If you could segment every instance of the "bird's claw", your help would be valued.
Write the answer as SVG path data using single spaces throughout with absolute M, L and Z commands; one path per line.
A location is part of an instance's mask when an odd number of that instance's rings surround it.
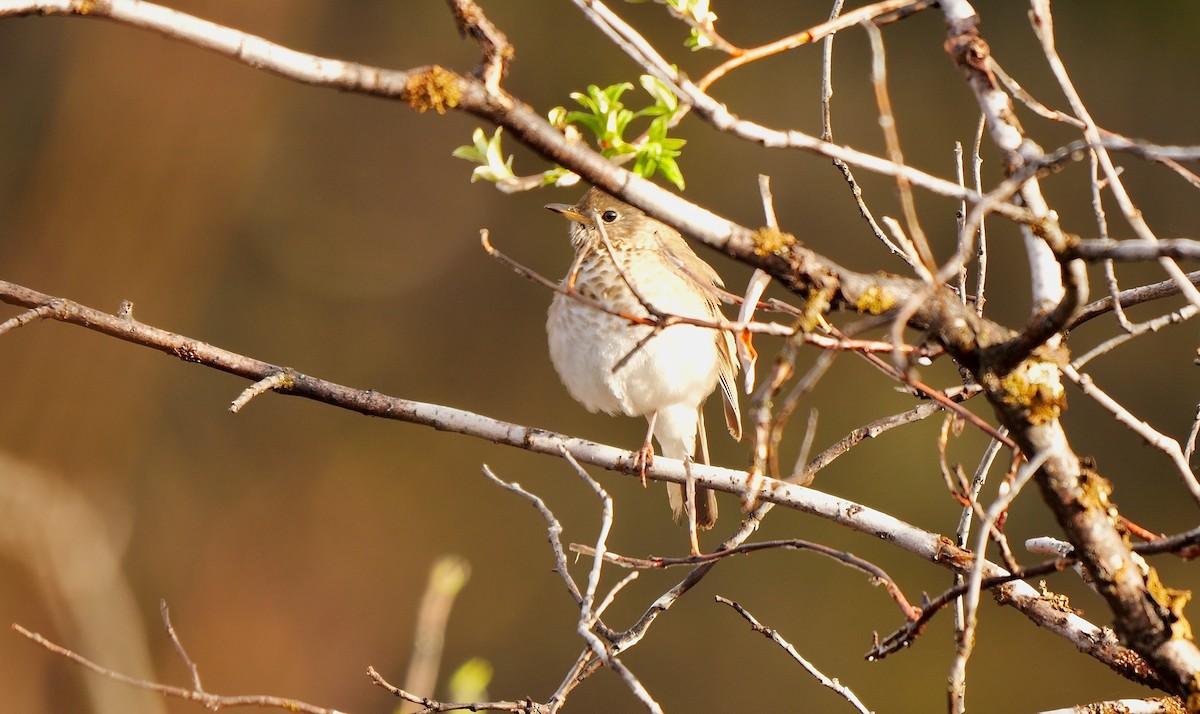
M 637 453 L 635 464 L 638 470 L 642 486 L 647 488 L 647 469 L 651 467 L 654 459 L 653 445 L 647 442 Z

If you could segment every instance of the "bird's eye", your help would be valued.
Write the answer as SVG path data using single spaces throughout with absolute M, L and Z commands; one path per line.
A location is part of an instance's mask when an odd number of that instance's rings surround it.
M 618 217 L 618 213 L 614 210 L 609 209 L 605 211 L 601 214 L 601 219 L 606 223 L 613 223 Z

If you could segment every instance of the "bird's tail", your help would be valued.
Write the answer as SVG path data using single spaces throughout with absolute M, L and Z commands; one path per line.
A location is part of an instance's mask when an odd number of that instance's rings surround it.
M 718 515 L 715 491 L 697 486 L 695 494 L 696 522 L 699 529 L 711 529 L 715 524 Z M 685 486 L 681 484 L 667 483 L 669 501 L 676 523 L 686 523 L 685 503 L 686 499 Z M 660 440 L 660 447 L 666 457 L 686 461 L 693 459 L 696 438 L 694 436 L 689 449 L 687 444 L 672 439 Z M 703 414 L 699 412 L 696 432 L 700 446 L 700 462 L 706 464 L 710 463 Z

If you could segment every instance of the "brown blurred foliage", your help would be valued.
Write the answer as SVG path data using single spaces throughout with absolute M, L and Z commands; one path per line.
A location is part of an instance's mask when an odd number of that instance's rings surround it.
M 480 122 L 462 115 L 417 115 L 404 106 L 294 84 L 180 43 L 110 23 L 32 18 L 0 21 L 0 270 L 3 278 L 108 311 L 130 299 L 142 321 L 331 380 L 628 446 L 639 441 L 642 423 L 587 414 L 567 397 L 547 361 L 543 329 L 548 293 L 483 256 L 477 230 L 488 226 L 496 245 L 544 274 L 561 275 L 570 258 L 563 224 L 541 204 L 575 199 L 579 189 L 508 196 L 468 180 L 470 166 L 449 156 Z M 244 383 L 70 326 L 46 322 L 27 326 L 0 339 L 0 453 L 96 511 L 94 530 L 72 534 L 79 547 L 112 542 L 127 580 L 142 629 L 121 631 L 150 649 L 149 671 L 130 672 L 184 685 L 187 675 L 157 624 L 160 597 L 213 692 L 281 694 L 353 712 L 387 712 L 396 704 L 364 677 L 367 664 L 397 678 L 407 665 L 415 610 L 431 561 L 445 552 L 465 556 L 474 573 L 451 617 L 445 650 L 448 669 L 475 655 L 494 662 L 493 697 L 545 697 L 580 650 L 572 605 L 553 573 L 543 525 L 528 505 L 486 483 L 480 464 L 543 495 L 565 524 L 567 540 L 591 541 L 599 516 L 594 498 L 562 462 L 270 394 L 233 416 L 225 410 Z M 803 553 L 766 553 L 724 564 L 625 658 L 668 711 L 844 707 L 710 596 L 734 597 L 881 711 L 938 711 L 952 650 L 948 617 L 940 618 L 914 649 L 877 664 L 862 661 L 871 634 L 900 624 L 891 602 L 856 573 Z M 1055 4 L 1060 50 L 1094 116 L 1105 127 L 1160 143 L 1196 143 L 1199 5 L 1192 2 L 1104 3 L 1061 0 Z M 903 268 L 868 237 L 839 174 L 822 158 L 753 148 L 692 121 L 682 126 L 687 197 L 748 224 L 760 221 L 755 174 L 772 175 L 781 222 L 811 246 L 859 270 Z M 177 1 L 171 6 L 310 52 L 399 69 L 437 61 L 467 71 L 478 55 L 439 2 Z M 1030 711 L 1140 692 L 1009 610 L 985 606 L 968 690 L 974 711 Z M 978 110 L 942 47 L 942 19 L 933 11 L 885 29 L 892 93 L 909 163 L 951 176 L 953 141 L 972 142 Z M 566 3 L 483 3 L 518 50 L 507 88 L 546 110 L 587 85 L 636 80 L 637 71 Z M 822 474 L 815 485 L 936 531 L 951 532 L 960 510 L 942 491 L 932 421 L 865 444 Z M 1164 458 L 1075 393 L 1066 421 L 1077 450 L 1096 457 L 1126 514 L 1162 532 L 1194 526 L 1194 516 Z M 1091 373 L 1143 418 L 1180 437 L 1196 407 L 1195 327 L 1148 337 L 1092 366 Z M 769 124 L 819 132 L 819 48 L 812 47 L 769 60 L 724 80 L 714 92 L 736 111 Z M 86 675 L 11 634 L 0 637 L 0 689 L 11 712 L 84 711 Z M 38 575 L 44 551 L 12 541 L 0 557 L 0 621 L 15 621 L 102 660 Z M 818 449 L 865 422 L 912 403 L 862 362 L 844 359 L 805 405 L 821 410 Z M 869 51 L 862 31 L 846 31 L 835 45 L 834 139 L 871 152 L 883 149 L 867 77 Z M 629 478 L 599 474 L 618 504 L 611 548 L 631 554 L 679 554 L 687 547 L 658 494 L 646 494 Z M 1025 4 L 982 0 L 976 5 L 997 59 L 1031 92 L 1053 106 L 1063 106 L 1027 24 Z M 763 537 L 804 537 L 851 550 L 886 567 L 910 594 L 943 589 L 948 573 L 811 518 L 776 512 Z M 1164 238 L 1194 235 L 1200 203 L 1183 181 L 1131 161 L 1126 173 L 1136 200 Z M 828 2 L 715 3 L 724 35 L 748 45 L 822 21 Z M 1008 226 L 993 231 L 992 316 L 1015 325 L 1029 306 L 1019 243 Z M 713 60 L 679 47 L 686 32 L 657 5 L 617 7 L 696 74 Z M 1085 165 L 1048 185 L 1068 229 L 1091 235 Z M 603 672 L 572 696 L 576 711 L 630 710 L 636 705 L 616 677 Z M 610 623 L 623 625 L 675 579 L 675 572 L 645 574 L 609 612 Z M 1013 540 L 1055 531 L 1032 491 L 1020 500 L 1008 527 Z M 937 250 L 953 245 L 954 205 L 921 197 L 922 216 Z M 1050 580 L 1098 623 L 1107 621 L 1103 604 L 1064 575 Z M 876 213 L 896 214 L 894 184 L 859 175 Z M 1195 566 L 1156 561 L 1173 587 L 1200 587 Z M 1031 119 L 1032 136 L 1050 147 L 1069 134 Z M 717 442 L 717 463 L 745 464 L 744 446 Z M 953 447 L 970 464 L 984 440 L 970 431 Z M 1162 278 L 1154 268 L 1123 270 L 1126 286 Z M 708 255 L 736 287 L 749 271 Z M 1074 337 L 1088 345 L 1113 331 L 1109 320 Z M 546 167 L 513 145 L 518 173 Z M 955 375 L 944 366 L 925 376 L 952 385 Z M 197 711 L 197 706 L 168 701 L 166 711 Z

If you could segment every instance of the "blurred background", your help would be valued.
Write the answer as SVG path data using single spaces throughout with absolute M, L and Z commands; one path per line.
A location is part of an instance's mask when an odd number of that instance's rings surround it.
M 41 321 L 0 338 L 0 622 L 16 622 L 125 673 L 185 686 L 189 676 L 159 624 L 162 598 L 208 689 L 222 694 L 271 693 L 353 712 L 391 712 L 397 701 L 366 681 L 368 664 L 399 685 L 409 661 L 418 605 L 434 560 L 453 553 L 469 562 L 470 576 L 447 623 L 440 696 L 448 673 L 473 657 L 491 663 L 490 698 L 546 700 L 580 652 L 574 607 L 554 573 L 543 521 L 528 504 L 483 479 L 482 464 L 540 494 L 564 524 L 564 541 L 593 542 L 599 522 L 598 501 L 563 462 L 417 426 L 372 419 L 302 399 L 263 395 L 236 416 L 226 409 L 247 383 L 73 326 Z M 401 104 L 296 84 L 149 32 L 77 18 L 0 20 L 0 278 L 110 312 L 129 299 L 140 321 L 329 380 L 633 448 L 640 443 L 643 421 L 589 414 L 566 395 L 548 361 L 543 328 L 549 293 L 483 255 L 477 232 L 487 226 L 498 248 L 548 276 L 562 276 L 571 258 L 564 222 L 541 206 L 578 197 L 581 187 L 508 196 L 469 178 L 472 166 L 449 156 L 482 122 L 461 113 L 420 115 Z M 949 612 L 939 617 L 914 647 L 879 663 L 863 661 L 873 630 L 888 634 L 902 622 L 892 602 L 858 573 L 806 553 L 770 552 L 722 564 L 623 658 L 667 711 L 849 709 L 711 596 L 732 597 L 879 711 L 940 711 L 953 650 Z M 1200 4 L 1184 0 L 1147 3 L 1062 0 L 1054 4 L 1059 48 L 1095 118 L 1106 128 L 1162 144 L 1197 144 Z M 868 233 L 838 172 L 823 158 L 749 146 L 691 119 L 680 128 L 688 198 L 749 226 L 762 223 L 755 175 L 771 175 L 782 226 L 853 269 L 905 271 Z M 479 57 L 441 2 L 178 2 L 170 6 L 304 51 L 398 69 L 434 63 L 469 72 Z M 986 597 L 967 689 L 973 711 L 1028 711 L 1146 693 Z M 952 178 L 954 141 L 971 145 L 979 111 L 943 48 L 944 21 L 932 10 L 885 29 L 890 85 L 906 157 L 914 166 Z M 636 83 L 639 72 L 566 2 L 483 2 L 517 50 L 506 88 L 544 112 L 590 84 Z M 815 486 L 948 535 L 960 516 L 937 469 L 937 417 L 861 445 L 818 476 Z M 1197 512 L 1165 459 L 1073 390 L 1065 423 L 1078 453 L 1095 456 L 1125 514 L 1162 533 L 1195 526 Z M 1193 324 L 1145 337 L 1088 367 L 1099 384 L 1166 434 L 1183 438 L 1199 401 Z M 10 632 L 0 635 L 0 688 L 11 712 L 201 711 L 199 707 L 105 682 Z M 820 48 L 807 47 L 741 70 L 713 90 L 737 114 L 771 125 L 819 133 Z M 809 408 L 821 414 L 814 448 L 823 449 L 851 429 L 915 403 L 862 361 L 846 355 L 805 402 L 782 449 L 785 466 L 795 459 Z M 686 553 L 685 532 L 672 525 L 661 487 L 595 471 L 617 502 L 611 549 L 631 555 Z M 801 537 L 852 551 L 886 568 L 912 599 L 947 587 L 949 572 L 809 516 L 775 511 L 759 537 Z M 882 153 L 864 31 L 852 29 L 834 44 L 834 140 Z M 1019 3 L 981 0 L 982 31 L 1003 67 L 1050 107 L 1066 109 Z M 1200 211 L 1195 191 L 1172 173 L 1119 155 L 1131 191 L 1160 237 L 1195 237 Z M 822 22 L 829 2 L 714 3 L 723 35 L 746 47 Z M 990 316 L 1017 327 L 1029 309 L 1028 273 L 1016 230 L 991 221 Z M 715 53 L 684 50 L 685 29 L 656 4 L 614 6 L 694 78 L 720 60 Z M 1045 182 L 1068 231 L 1095 236 L 1085 163 Z M 600 672 L 572 694 L 572 711 L 636 711 L 638 704 L 612 672 Z M 607 612 L 609 625 L 626 627 L 683 572 L 645 572 Z M 1014 543 L 1056 530 L 1033 489 L 1018 499 L 1007 528 Z M 941 257 L 953 250 L 955 204 L 919 195 L 923 224 Z M 1096 623 L 1109 623 L 1106 607 L 1067 574 L 1048 578 Z M 857 173 L 875 215 L 900 215 L 892 181 Z M 1200 588 L 1197 567 L 1163 556 L 1154 561 L 1171 587 Z M 1030 136 L 1050 148 L 1076 137 L 1019 108 Z M 952 443 L 951 456 L 973 470 L 986 441 L 970 429 Z M 1118 331 L 1110 315 L 1071 336 L 1076 354 Z M 747 448 L 713 432 L 717 463 L 744 466 Z M 703 542 L 710 548 L 737 526 L 737 500 L 723 495 L 724 520 Z M 738 291 L 750 271 L 708 251 L 703 253 Z M 1125 287 L 1165 279 L 1157 266 L 1121 269 Z M 518 174 L 550 168 L 509 140 Z M 941 387 L 957 384 L 955 369 L 939 362 L 922 376 Z M 1176 298 L 1131 313 L 1142 320 L 1183 304 Z M 999 161 L 985 139 L 985 176 L 996 179 Z M 1131 235 L 1110 203 L 1113 238 Z M 763 370 L 779 346 L 762 340 Z

